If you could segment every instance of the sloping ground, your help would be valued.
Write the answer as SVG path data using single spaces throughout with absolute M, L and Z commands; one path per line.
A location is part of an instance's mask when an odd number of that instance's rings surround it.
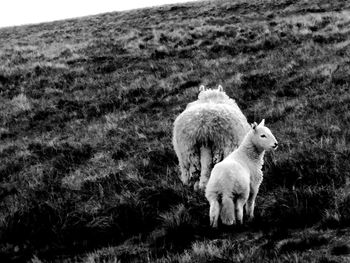
M 104 262 L 258 262 L 349 262 L 350 180 L 350 129 L 350 3 L 346 1 L 253 0 L 249 1 L 213 1 L 115 13 L 37 25 L 0 29 L 0 237 L 0 259 L 16 261 L 31 260 L 38 262 L 46 260 Z M 202 194 L 196 194 L 182 185 L 178 177 L 177 160 L 171 145 L 172 123 L 188 102 L 195 100 L 200 84 L 212 87 L 222 84 L 229 95 L 235 99 L 250 122 L 265 119 L 281 144 L 277 152 L 266 157 L 265 179 L 258 197 L 255 221 L 241 229 L 222 228 L 213 232 L 208 225 L 208 206 Z

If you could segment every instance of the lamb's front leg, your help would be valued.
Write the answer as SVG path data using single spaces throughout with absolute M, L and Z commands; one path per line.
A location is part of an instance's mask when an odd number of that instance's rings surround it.
M 248 220 L 249 222 L 253 220 L 254 219 L 254 215 L 255 201 L 258 191 L 258 189 L 251 189 L 248 200 L 247 201 L 245 208 L 247 216 L 248 216 Z
M 248 199 L 245 207 L 246 213 L 248 217 L 248 221 L 252 221 L 254 218 L 254 212 L 256 196 L 257 196 L 259 189 L 263 179 L 263 175 L 261 171 L 254 175 L 256 176 L 251 176 L 250 191 Z
M 240 197 L 238 198 L 237 199 L 235 203 L 235 211 L 237 219 L 237 221 L 239 225 L 243 225 L 243 207 L 246 201 L 246 199 Z

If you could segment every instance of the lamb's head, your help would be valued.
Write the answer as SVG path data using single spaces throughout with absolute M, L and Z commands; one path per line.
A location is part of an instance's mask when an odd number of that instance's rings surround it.
M 278 146 L 278 143 L 276 139 L 272 133 L 270 129 L 265 126 L 265 120 L 263 119 L 259 125 L 256 123 L 252 124 L 253 131 L 252 132 L 252 139 L 251 137 L 252 142 L 258 149 L 268 151 L 272 150 L 276 150 Z

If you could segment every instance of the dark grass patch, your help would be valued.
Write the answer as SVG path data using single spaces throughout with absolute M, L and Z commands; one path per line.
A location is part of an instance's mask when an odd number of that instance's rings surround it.
M 146 234 L 156 228 L 160 221 L 159 217 L 159 213 L 168 209 L 173 205 L 183 202 L 184 198 L 181 192 L 165 185 L 156 186 L 150 186 L 141 182 L 134 181 L 125 177 L 126 173 L 124 176 L 110 176 L 109 180 L 101 180 L 85 183 L 81 193 L 80 191 L 78 200 L 72 203 L 73 206 L 78 204 L 82 205 L 94 196 L 102 205 L 101 209 L 102 213 L 96 214 L 77 212 L 72 206 L 64 205 L 67 209 L 65 213 L 69 216 L 65 218 L 64 228 L 61 232 L 60 240 L 66 244 L 70 244 L 78 250 L 84 249 L 108 243 L 116 243 L 126 239 L 133 235 L 142 233 Z M 104 192 L 104 196 L 99 196 L 97 192 Z M 116 193 L 120 198 L 115 199 Z M 72 200 L 70 196 L 66 201 Z
M 9 176 L 15 173 L 20 171 L 23 167 L 23 165 L 21 161 L 19 160 L 10 160 L 6 162 L 2 162 L 0 168 L 1 180 L 7 179 Z
M 54 109 L 49 109 L 37 109 L 31 113 L 24 113 L 18 116 L 12 120 L 8 121 L 9 131 L 13 137 L 17 137 L 21 135 L 28 134 L 32 133 L 33 134 L 44 132 L 48 132 L 60 130 L 64 128 L 67 122 L 75 118 L 76 116 L 68 112 L 58 111 Z
M 6 232 L 2 233 L 2 239 L 13 246 L 21 246 L 21 250 L 19 254 L 23 259 L 35 253 L 48 259 L 54 255 L 62 253 L 67 254 L 74 254 L 103 244 L 107 245 L 107 242 L 114 242 L 121 239 L 126 234 L 120 231 L 120 227 L 113 222 L 114 219 L 123 222 L 125 216 L 132 218 L 138 212 L 133 208 L 128 209 L 124 206 L 119 207 L 124 214 L 116 216 L 116 218 L 110 216 L 114 213 L 96 216 L 85 212 L 79 212 L 75 211 L 76 203 L 67 200 L 65 194 L 56 194 L 60 201 L 52 201 L 40 202 L 32 201 L 25 210 L 17 212 L 8 218 L 8 226 Z M 43 199 L 42 193 L 36 193 L 37 200 Z
M 177 162 L 177 158 L 173 151 L 170 149 L 163 149 L 161 150 L 156 150 L 145 153 L 145 155 L 140 158 L 135 164 L 141 176 L 148 179 L 157 177 L 161 174 L 165 174 L 167 170 L 164 170 L 164 166 L 173 167 Z
M 332 83 L 335 83 L 333 84 L 341 86 L 344 85 L 348 85 L 350 82 L 350 76 L 349 71 L 350 67 L 350 63 L 346 63 L 339 65 L 332 75 Z
M 309 85 L 309 80 L 302 74 L 296 74 L 291 76 L 290 76 L 285 79 L 279 79 L 279 84 L 276 88 L 276 96 L 281 97 L 296 97 L 302 94 L 303 87 L 305 87 Z
M 171 206 L 182 202 L 185 201 L 183 196 L 182 195 L 181 191 L 178 192 L 174 189 L 169 187 L 161 186 L 156 187 L 152 186 L 146 186 L 138 191 L 137 195 L 138 199 L 144 202 L 149 206 L 150 210 L 154 210 L 156 216 L 159 212 L 159 211 L 163 211 L 169 209 Z
M 113 247 L 108 247 L 94 252 L 90 254 L 89 259 L 93 259 L 99 262 L 112 262 L 116 260 L 120 260 L 120 261 L 129 263 L 134 262 L 143 262 L 146 258 L 150 258 L 149 247 L 141 246 L 137 242 L 139 238 L 132 238 L 128 240 L 123 244 Z
M 4 235 L 7 241 L 11 243 L 18 244 L 24 243 L 29 240 L 37 243 L 32 245 L 44 246 L 46 242 L 51 242 L 56 239 L 57 239 L 55 226 L 59 220 L 59 215 L 55 209 L 49 204 L 41 203 L 42 204 L 34 204 L 25 211 L 21 211 L 14 214 L 9 218 L 8 222 L 8 226 L 7 230 Z
M 8 218 L 8 226 L 5 232 L 1 232 L 2 239 L 11 245 L 10 250 L 15 246 L 21 246 L 22 259 L 34 253 L 41 257 L 49 259 L 56 253 L 72 254 L 99 246 L 117 243 L 136 234 L 147 233 L 157 226 L 159 222 L 158 213 L 177 200 L 169 190 L 159 188 L 152 191 L 146 189 L 134 198 L 129 191 L 121 193 L 122 199 L 118 201 L 113 199 L 110 192 L 100 200 L 102 213 L 96 214 L 92 211 L 76 209 L 77 205 L 82 207 L 91 197 L 88 191 L 84 190 L 85 194 L 68 192 L 62 188 L 54 193 L 47 189 L 43 189 L 30 193 L 31 198 L 24 209 L 15 213 Z M 21 244 L 31 244 L 24 247 Z M 172 202 L 167 202 L 171 197 Z
M 341 222 L 340 223 L 346 227 L 349 227 L 350 225 L 350 195 L 348 194 L 349 186 L 347 186 L 344 191 L 345 191 L 345 196 L 340 198 L 339 199 L 338 207 L 341 218 Z
M 111 73 L 117 70 L 119 65 L 118 65 L 116 61 L 112 58 L 113 59 L 107 59 L 102 62 L 103 63 L 99 62 L 99 65 L 95 66 L 95 72 L 98 74 L 106 74 Z
M 7 84 L 8 80 L 8 78 L 6 76 L 2 75 L 0 75 L 0 82 L 2 85 Z
M 192 242 L 199 239 L 210 238 L 214 238 L 220 236 L 217 232 L 210 228 L 208 222 L 208 217 L 206 204 L 203 196 L 197 195 L 176 205 L 172 205 L 169 209 L 164 212 L 160 213 L 159 217 L 160 227 L 156 228 L 148 237 L 153 256 L 158 257 L 164 256 L 170 252 L 175 253 L 182 251 L 187 248 L 189 248 Z
M 235 96 L 237 103 L 246 113 L 248 119 L 250 118 L 249 113 L 250 115 L 249 108 L 252 102 L 266 98 L 270 97 L 276 87 L 277 82 L 275 77 L 271 73 L 267 72 L 253 72 L 242 76 L 244 77 L 241 78 L 242 83 L 239 88 L 238 92 Z
M 281 186 L 289 188 L 301 185 L 319 186 L 324 185 L 333 185 L 336 187 L 340 187 L 344 185 L 345 181 L 345 177 L 343 176 L 341 171 L 345 171 L 348 165 L 346 161 L 348 154 L 339 152 L 340 153 L 314 147 L 311 153 L 306 149 L 300 151 L 289 156 L 288 159 L 279 160 L 275 164 L 271 163 L 267 170 L 268 175 L 266 176 L 267 186 L 273 188 L 276 186 Z
M 57 91 L 65 92 L 70 91 L 75 84 L 76 80 L 81 78 L 85 74 L 74 70 L 75 69 L 67 69 L 69 68 L 63 70 L 59 69 L 54 69 L 50 68 L 46 69 L 42 69 L 41 67 L 37 66 L 34 70 L 27 73 L 27 77 L 26 82 L 22 84 L 26 86 L 29 96 L 35 99 L 40 99 L 44 97 L 51 98 L 51 97 L 45 94 L 45 90 L 50 89 L 59 90 Z
M 2 83 L 0 86 L 0 91 L 3 97 L 6 98 L 10 99 L 15 96 L 19 94 L 20 88 L 19 88 L 21 84 L 25 79 L 25 78 L 22 73 L 18 71 L 8 73 L 2 75 Z
M 46 160 L 54 160 L 54 162 L 58 163 L 62 162 L 62 168 L 68 164 L 73 165 L 79 164 L 91 157 L 92 153 L 92 149 L 90 145 L 86 144 L 76 144 L 76 145 L 65 142 L 61 144 L 51 146 L 46 144 L 37 143 L 33 143 L 29 144 L 28 148 L 36 158 L 41 161 Z
M 333 247 L 332 247 L 331 251 L 332 255 L 338 255 L 336 256 L 343 255 L 349 255 L 350 253 L 350 245 L 348 244 L 339 244 L 337 245 Z
M 158 257 L 167 251 L 180 251 L 189 246 L 192 240 L 194 240 L 195 229 L 196 229 L 195 221 L 192 217 L 187 209 L 182 205 L 174 207 L 168 212 L 160 215 L 161 217 L 161 229 L 151 234 L 151 238 L 152 240 L 151 245 Z
M 343 34 L 339 33 L 335 34 L 329 35 L 316 34 L 313 36 L 313 40 L 317 43 L 322 44 L 333 44 L 345 41 L 347 38 L 347 36 Z
M 63 112 L 65 112 L 76 116 L 76 118 L 83 118 L 84 116 L 83 112 L 84 110 L 84 102 L 80 102 L 75 100 L 67 99 L 59 99 L 56 105 L 57 108 Z
M 133 185 L 131 180 L 127 178 L 127 174 L 119 172 L 115 172 L 105 177 L 92 180 L 88 180 L 82 183 L 81 192 L 86 196 L 93 196 L 97 198 L 97 199 L 106 196 L 114 195 L 118 195 L 122 194 L 122 192 L 127 190 L 136 191 L 140 186 L 136 180 Z
M 0 131 L 0 139 L 3 140 L 14 138 L 16 134 L 14 134 L 16 133 L 12 131 L 12 132 L 8 130 L 4 130 L 6 131 Z
M 319 263 L 338 263 L 339 261 L 335 259 L 331 259 L 325 256 L 324 256 L 320 258 Z
M 326 245 L 329 243 L 329 239 L 325 237 L 318 234 L 311 234 L 309 235 L 305 234 L 305 236 L 297 239 L 294 239 L 288 240 L 280 247 L 279 252 L 282 253 L 290 253 L 294 251 L 305 251 L 309 249 L 314 249 L 321 246 Z
M 122 101 L 118 98 L 112 96 L 103 101 L 101 101 L 93 102 L 86 106 L 84 114 L 86 119 L 91 120 L 95 118 L 101 117 L 101 116 L 112 112 L 118 109 L 128 109 L 133 106 L 131 105 L 127 106 L 123 106 Z
M 262 226 L 267 225 L 278 225 L 285 228 L 294 228 L 310 226 L 320 221 L 323 217 L 325 208 L 331 210 L 336 208 L 336 197 L 334 194 L 334 189 L 327 187 L 309 187 L 307 188 L 298 188 L 294 190 L 280 189 L 279 191 L 275 190 L 273 198 L 266 196 L 270 199 L 263 200 L 266 202 L 266 206 L 262 203 L 263 209 L 257 208 L 257 215 L 258 215 L 256 223 L 260 221 Z
M 5 200 L 5 197 L 13 195 L 18 193 L 18 191 L 16 185 L 13 183 L 2 183 L 0 186 L 0 198 L 1 200 Z
M 125 159 L 123 158 L 127 157 L 128 149 L 130 149 L 130 145 L 129 145 L 125 142 L 121 145 L 119 145 L 119 147 L 113 151 L 112 155 L 111 157 L 116 161 L 121 159 Z
M 171 95 L 173 95 L 179 92 L 180 91 L 181 91 L 185 90 L 189 88 L 196 87 L 200 84 L 200 80 L 190 80 L 188 81 L 187 81 L 179 85 L 179 87 L 173 91 Z
M 210 51 L 213 55 L 214 57 L 214 54 L 220 54 L 222 56 L 226 54 L 232 56 L 234 56 L 238 54 L 239 52 L 238 48 L 234 46 L 218 44 L 214 44 L 210 47 Z

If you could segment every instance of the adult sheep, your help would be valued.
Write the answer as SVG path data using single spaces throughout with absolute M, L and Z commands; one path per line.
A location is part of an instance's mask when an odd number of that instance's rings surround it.
M 223 90 L 220 84 L 217 89 L 207 89 L 203 86 L 200 87 L 200 92 L 197 100 L 188 104 L 185 110 L 176 119 L 174 123 L 173 134 L 173 145 L 178 158 L 182 182 L 186 185 L 193 184 L 195 190 L 200 189 L 204 190 L 212 168 L 215 164 L 219 162 L 230 153 L 237 148 L 250 128 L 246 118 L 241 111 L 234 100 L 229 98 Z
M 221 162 L 215 165 L 212 171 L 207 185 L 205 195 L 210 205 L 209 214 L 211 227 L 217 227 L 219 215 L 223 224 L 229 225 L 236 224 L 236 218 L 241 225 L 243 222 L 243 206 L 246 205 L 246 213 L 251 221 L 254 216 L 254 212 L 255 200 L 261 183 L 263 179 L 262 167 L 263 163 L 263 159 L 265 151 L 277 149 L 278 143 L 271 131 L 265 125 L 264 119 L 258 126 L 255 122 L 252 126 L 252 129 L 248 132 L 240 146 L 230 154 Z M 218 202 L 221 198 L 221 204 Z

